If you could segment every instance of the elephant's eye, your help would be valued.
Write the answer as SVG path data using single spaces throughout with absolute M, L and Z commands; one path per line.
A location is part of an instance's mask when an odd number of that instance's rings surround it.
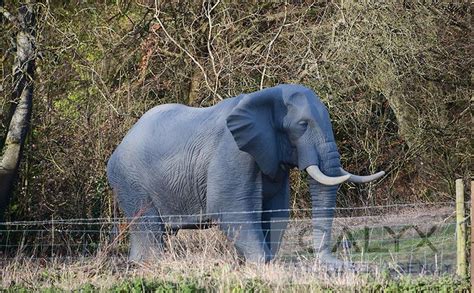
M 300 121 L 299 120 L 298 125 L 299 125 L 305 128 L 308 126 L 308 122 L 304 120 Z

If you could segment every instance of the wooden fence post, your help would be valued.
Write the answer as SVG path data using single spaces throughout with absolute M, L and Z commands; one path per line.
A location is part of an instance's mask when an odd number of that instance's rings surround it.
M 465 224 L 464 198 L 464 188 L 462 179 L 457 179 L 456 182 L 456 228 L 457 250 L 457 275 L 461 277 L 466 277 L 466 239 L 465 235 L 466 231 Z

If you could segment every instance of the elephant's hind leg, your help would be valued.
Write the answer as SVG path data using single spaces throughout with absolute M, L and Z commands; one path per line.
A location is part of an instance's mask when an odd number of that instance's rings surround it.
M 137 215 L 130 220 L 130 253 L 129 258 L 130 260 L 139 262 L 157 258 L 163 251 L 163 243 L 164 225 L 160 217 L 158 212 L 150 201 L 149 206 L 143 207 L 143 212 Z
M 129 185 L 124 179 L 115 190 L 119 205 L 127 218 L 129 224 L 130 240 L 130 250 L 129 259 L 136 262 L 144 261 L 158 256 L 163 250 L 163 238 L 164 226 L 160 214 L 147 194 L 140 185 L 132 181 Z

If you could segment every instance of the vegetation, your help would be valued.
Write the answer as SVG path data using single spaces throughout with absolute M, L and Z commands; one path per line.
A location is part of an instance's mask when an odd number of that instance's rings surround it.
M 217 281 L 212 281 L 208 284 L 202 285 L 197 285 L 197 280 L 188 280 L 178 283 L 152 280 L 142 279 L 140 278 L 122 282 L 110 287 L 100 287 L 89 284 L 79 287 L 74 288 L 75 291 L 87 293 L 102 291 L 122 293 L 129 292 L 137 293 L 142 292 L 205 292 L 223 290 L 227 292 L 324 292 L 347 292 L 348 290 L 355 289 L 362 292 L 468 292 L 469 288 L 468 282 L 445 277 L 436 279 L 432 278 L 420 277 L 422 278 L 407 278 L 400 280 L 394 280 L 386 282 L 374 283 L 354 288 L 346 286 L 334 287 L 320 286 L 316 284 L 295 285 L 280 286 L 277 291 L 271 284 L 263 284 L 258 280 L 248 280 L 243 284 L 237 283 L 222 287 L 212 285 Z M 24 286 L 15 285 L 7 288 L 2 288 L 7 292 L 63 292 L 62 288 L 54 287 L 47 287 L 40 289 Z
M 176 261 L 164 260 L 156 264 L 144 266 L 128 266 L 118 260 L 99 261 L 97 258 L 66 263 L 44 260 L 20 262 L 13 264 L 2 272 L 0 290 L 7 292 L 62 292 L 66 291 L 89 292 L 105 291 L 110 292 L 206 292 L 210 291 L 221 292 L 345 292 L 349 291 L 374 292 L 469 292 L 469 281 L 446 276 L 391 276 L 385 272 L 374 274 L 354 274 L 350 273 L 328 274 L 311 270 L 304 272 L 299 269 L 273 264 L 258 267 L 250 265 L 224 264 L 214 259 L 191 261 Z
M 454 254 L 455 244 L 453 224 L 444 223 L 446 216 L 440 216 L 441 223 L 426 217 L 415 219 L 421 212 L 413 212 L 411 217 L 407 214 L 400 214 L 391 218 L 385 216 L 371 217 L 373 227 L 366 229 L 367 221 L 345 231 L 346 225 L 354 225 L 357 218 L 351 217 L 344 223 L 336 224 L 334 236 L 334 250 L 341 260 L 356 262 L 356 271 L 335 272 L 320 266 L 314 259 L 310 220 L 295 219 L 290 223 L 278 257 L 273 263 L 262 265 L 241 262 L 233 246 L 217 228 L 195 231 L 181 231 L 175 236 L 166 238 L 166 251 L 156 260 L 140 264 L 131 263 L 126 259 L 128 250 L 126 234 L 113 240 L 109 238 L 109 228 L 98 224 L 94 226 L 88 222 L 69 221 L 56 223 L 54 227 L 36 222 L 15 232 L 11 223 L 7 234 L 10 241 L 0 242 L 0 291 L 37 291 L 52 292 L 69 291 L 94 292 L 98 291 L 117 292 L 193 292 L 197 291 L 238 292 L 318 292 L 322 291 L 339 292 L 355 291 L 370 292 L 463 292 L 469 285 L 469 281 L 452 276 L 456 267 Z M 411 218 L 410 225 L 400 225 L 400 218 Z M 436 224 L 438 229 L 430 235 L 429 228 Z M 7 255 L 9 244 L 14 255 Z M 416 229 L 424 233 L 420 236 Z M 449 212 L 453 208 L 445 208 Z
M 213 105 L 222 99 L 280 83 L 302 83 L 314 89 L 329 108 L 344 166 L 354 173 L 369 173 L 383 168 L 389 174 L 379 183 L 366 186 L 343 185 L 338 198 L 340 206 L 416 201 L 437 201 L 452 200 L 453 180 L 459 177 L 469 177 L 472 61 L 470 34 L 470 4 L 464 1 L 400 2 L 305 1 L 299 4 L 257 3 L 242 5 L 234 1 L 166 1 L 156 6 L 153 1 L 135 1 L 61 1 L 37 2 L 34 6 L 37 17 L 35 93 L 31 129 L 28 135 L 14 199 L 9 206 L 8 219 L 82 218 L 110 216 L 113 212 L 113 202 L 105 177 L 105 164 L 111 152 L 134 122 L 146 111 L 156 105 L 175 102 L 199 107 Z M 14 82 L 11 72 L 17 51 L 12 45 L 19 30 L 4 17 L 0 32 L 2 94 L 0 99 L 0 137 L 6 134 Z M 292 176 L 293 208 L 307 207 L 310 203 L 305 182 L 296 171 Z M 20 5 L 18 1 L 9 1 L 3 6 L 14 15 Z
M 345 168 L 354 173 L 366 174 L 382 169 L 389 172 L 379 183 L 358 186 L 344 183 L 339 192 L 338 206 L 344 207 L 398 203 L 453 201 L 454 178 L 470 178 L 471 138 L 472 66 L 471 17 L 469 1 L 294 1 L 290 4 L 257 1 L 243 5 L 237 1 L 157 1 L 137 0 L 107 1 L 27 1 L 33 10 L 21 10 L 22 1 L 0 1 L 0 49 L 2 61 L 0 71 L 0 211 L 7 206 L 6 221 L 97 218 L 109 219 L 117 212 L 105 175 L 105 165 L 110 154 L 128 130 L 144 112 L 159 104 L 180 103 L 196 107 L 211 106 L 226 98 L 282 83 L 301 83 L 315 90 L 328 107 Z M 14 247 L 7 256 L 18 254 L 14 258 L 0 261 L 0 291 L 46 291 L 75 290 L 83 292 L 106 290 L 119 292 L 168 291 L 344 291 L 349 289 L 372 292 L 423 291 L 459 292 L 468 290 L 467 281 L 445 276 L 403 276 L 378 269 L 366 274 L 327 274 L 308 262 L 297 265 L 277 263 L 258 267 L 240 263 L 225 244 L 201 237 L 206 246 L 189 251 L 176 244 L 157 264 L 132 265 L 121 258 L 126 249 L 121 238 L 118 247 L 108 248 L 107 235 L 86 235 L 86 231 L 110 230 L 110 223 L 84 223 L 83 227 L 52 224 L 46 226 L 3 226 L 0 235 L 1 245 Z M 294 217 L 308 216 L 297 210 L 311 206 L 304 173 L 291 173 Z M 364 259 L 390 259 L 383 252 L 393 239 L 376 239 L 391 233 L 387 228 L 371 229 L 374 238 Z M 427 254 L 432 252 L 428 246 L 419 249 L 418 232 L 410 228 L 411 234 L 397 244 L 399 248 Z M 21 127 L 11 131 L 15 109 L 22 109 L 22 90 L 29 92 L 28 104 L 34 109 L 19 119 Z M 429 238 L 441 249 L 448 248 L 453 231 L 448 227 Z M 362 251 L 367 230 L 352 231 Z M 5 195 L 4 171 L 9 182 L 16 178 L 15 190 Z M 33 52 L 23 50 L 25 33 L 29 31 Z M 70 256 L 81 254 L 82 258 L 62 258 L 60 251 Z M 27 12 L 36 17 L 20 19 Z M 24 22 L 11 21 L 13 15 Z M 19 62 L 26 51 L 28 59 Z

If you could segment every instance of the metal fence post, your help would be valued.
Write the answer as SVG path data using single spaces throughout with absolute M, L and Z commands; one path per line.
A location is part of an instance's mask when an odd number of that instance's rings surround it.
M 456 182 L 456 228 L 457 250 L 457 274 L 461 277 L 466 277 L 466 239 L 465 235 L 466 231 L 465 224 L 464 198 L 464 188 L 462 179 L 457 179 Z

